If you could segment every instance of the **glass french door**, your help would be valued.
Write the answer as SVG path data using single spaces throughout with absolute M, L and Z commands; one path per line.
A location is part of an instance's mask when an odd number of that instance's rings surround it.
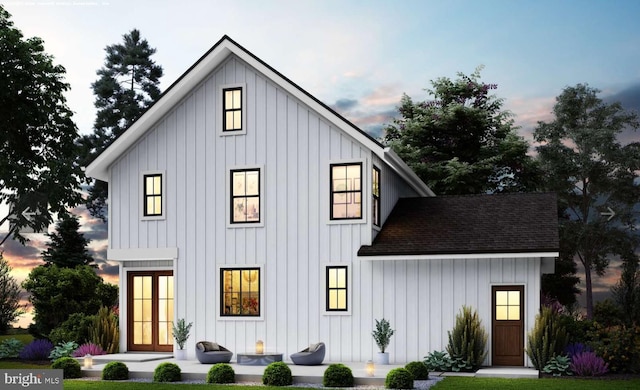
M 173 350 L 172 324 L 173 318 L 173 308 L 174 288 L 172 271 L 158 271 L 146 272 L 128 272 L 128 338 L 127 342 L 129 351 L 148 351 L 169 352 Z

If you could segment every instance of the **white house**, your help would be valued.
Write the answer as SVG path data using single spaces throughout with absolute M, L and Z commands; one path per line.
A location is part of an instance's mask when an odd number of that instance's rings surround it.
M 109 182 L 109 260 L 120 263 L 120 351 L 172 351 L 171 322 L 180 318 L 195 323 L 186 346 L 189 358 L 195 358 L 195 342 L 203 340 L 215 341 L 236 353 L 254 350 L 256 340 L 264 340 L 266 350 L 282 352 L 285 358 L 314 342 L 325 341 L 328 361 L 367 361 L 378 351 L 371 334 L 376 319 L 387 318 L 396 332 L 388 349 L 392 362 L 401 363 L 424 358 L 431 351 L 444 349 L 456 315 L 464 304 L 476 308 L 491 338 L 486 365 L 529 365 L 523 353 L 527 334 L 539 309 L 541 274 L 552 271 L 558 248 L 555 196 L 548 194 L 521 194 L 498 196 L 436 197 L 397 155 L 225 35 L 187 71 L 127 130 L 85 170 L 89 176 Z

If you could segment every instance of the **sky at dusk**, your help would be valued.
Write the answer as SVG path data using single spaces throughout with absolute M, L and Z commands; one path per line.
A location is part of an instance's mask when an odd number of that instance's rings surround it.
M 164 68 L 161 90 L 169 86 L 225 34 L 364 130 L 377 137 L 396 114 L 403 92 L 416 100 L 430 100 L 424 89 L 431 87 L 430 81 L 442 77 L 456 78 L 457 72 L 470 73 L 483 64 L 482 78 L 484 82 L 499 85 L 494 94 L 504 99 L 504 108 L 512 111 L 521 134 L 528 140 L 538 120 L 551 120 L 552 105 L 564 87 L 583 82 L 601 90 L 601 97 L 608 101 L 620 100 L 627 109 L 640 109 L 640 2 L 632 0 L 572 1 L 451 0 L 447 1 L 415 0 L 335 0 L 313 1 L 298 0 L 212 1 L 199 0 L 11 1 L 2 2 L 16 26 L 27 37 L 37 36 L 44 40 L 46 52 L 54 56 L 54 62 L 65 67 L 70 88 L 67 99 L 80 133 L 91 133 L 95 114 L 91 83 L 97 80 L 96 72 L 104 63 L 106 45 L 122 43 L 122 35 L 136 28 L 157 52 L 152 58 Z M 14 269 L 15 278 L 22 282 L 32 266 L 41 264 L 40 253 L 47 238 L 41 235 L 31 235 L 31 245 L 24 247 L 10 240 L 1 248 Z M 106 262 L 106 225 L 90 218 L 85 209 L 78 209 L 85 237 L 92 239 L 91 248 L 106 280 L 117 283 L 117 265 Z M 618 278 L 615 267 L 597 281 L 599 292 L 608 291 L 608 285 Z M 640 133 L 624 133 L 623 141 L 638 140 Z

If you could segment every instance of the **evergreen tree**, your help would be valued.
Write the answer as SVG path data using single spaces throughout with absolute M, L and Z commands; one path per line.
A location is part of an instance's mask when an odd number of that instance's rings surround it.
M 640 181 L 638 181 L 640 169 L 640 142 L 622 146 L 615 137 L 628 128 L 637 129 L 640 125 L 636 114 L 625 112 L 619 103 L 605 104 L 597 95 L 599 91 L 581 83 L 574 87 L 568 87 L 557 97 L 553 112 L 556 118 L 550 123 L 540 122 L 534 132 L 534 139 L 541 144 L 537 148 L 539 154 L 538 158 L 545 173 L 546 189 L 558 193 L 560 220 L 560 237 L 561 247 L 570 249 L 566 256 L 578 259 L 585 272 L 587 318 L 593 318 L 592 272 L 602 275 L 607 270 L 611 256 L 625 255 L 636 239 L 634 231 L 639 221 L 633 208 L 640 198 Z M 615 217 L 601 215 L 610 209 L 615 213 Z
M 490 192 L 514 192 L 534 189 L 538 178 L 534 160 L 527 155 L 528 143 L 516 133 L 516 129 L 511 118 L 512 114 L 502 109 L 503 101 L 489 93 L 498 86 L 494 84 L 486 84 L 480 80 L 480 67 L 470 77 L 458 72 L 458 79 L 453 81 L 448 78 L 440 78 L 432 82 L 433 89 L 427 90 L 433 97 L 432 101 L 414 102 L 406 94 L 401 100 L 400 117 L 385 129 L 386 134 L 384 139 L 398 154 L 436 194 L 476 194 Z
M 5 334 L 12 324 L 23 312 L 20 302 L 20 289 L 19 285 L 10 273 L 12 269 L 3 257 L 0 251 L 0 334 Z
M 12 227 L 0 242 L 1 246 L 11 235 L 23 243 L 27 240 L 20 234 L 20 228 L 28 226 L 37 231 L 45 230 L 52 220 L 53 214 L 62 212 L 82 201 L 79 186 L 84 175 L 76 161 L 78 151 L 76 143 L 78 136 L 77 128 L 72 120 L 72 111 L 68 108 L 64 94 L 69 90 L 69 85 L 64 82 L 65 68 L 53 63 L 53 57 L 45 53 L 43 40 L 36 38 L 25 39 L 19 29 L 15 29 L 8 13 L 0 4 L 0 190 L 0 203 L 10 205 L 8 213 L 0 218 L 0 225 L 11 219 Z
M 619 280 L 617 284 L 611 288 L 613 295 L 614 302 L 620 307 L 622 315 L 622 319 L 625 324 L 632 325 L 640 325 L 640 257 L 630 249 L 626 254 L 621 257 L 622 261 L 622 272 Z
M 87 250 L 87 246 L 89 242 L 79 230 L 80 226 L 77 216 L 66 214 L 58 220 L 56 232 L 47 234 L 50 240 L 47 244 L 48 248 L 42 252 L 42 258 L 48 265 L 55 264 L 61 267 L 73 268 L 80 265 L 90 265 L 94 260 Z
M 150 58 L 157 50 L 150 47 L 146 39 L 141 38 L 139 30 L 134 29 L 127 34 L 123 35 L 123 43 L 111 45 L 105 48 L 106 54 L 105 65 L 97 71 L 98 80 L 92 84 L 93 92 L 96 97 L 95 106 L 98 110 L 94 126 L 94 133 L 88 136 L 83 137 L 82 143 L 85 158 L 82 164 L 87 165 L 138 119 L 147 108 L 157 100 L 160 95 L 159 81 L 163 74 L 163 69 Z M 95 180 L 90 187 L 87 207 L 93 216 L 106 220 L 107 183 Z

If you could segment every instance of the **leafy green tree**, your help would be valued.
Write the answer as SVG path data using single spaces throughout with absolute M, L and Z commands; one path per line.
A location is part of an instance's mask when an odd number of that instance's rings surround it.
M 5 334 L 15 320 L 24 313 L 20 304 L 20 287 L 16 280 L 12 277 L 10 273 L 12 269 L 2 255 L 0 251 L 0 334 Z
M 611 256 L 625 254 L 629 246 L 633 246 L 635 225 L 639 222 L 638 217 L 633 211 L 633 207 L 640 197 L 640 185 L 637 180 L 640 169 L 640 143 L 621 145 L 616 138 L 625 128 L 637 129 L 640 125 L 636 114 L 625 112 L 619 103 L 605 104 L 597 95 L 599 91 L 584 84 L 579 84 L 574 87 L 568 87 L 557 97 L 553 111 L 555 118 L 551 123 L 539 122 L 534 134 L 535 140 L 541 144 L 537 147 L 539 161 L 544 172 L 546 189 L 558 193 L 560 220 L 560 245 L 571 249 L 567 255 L 579 261 L 585 272 L 587 316 L 593 319 L 592 271 L 601 276 L 607 270 Z M 615 213 L 614 218 L 600 213 L 608 212 L 609 208 Z
M 31 333 L 39 337 L 45 337 L 56 327 L 66 321 L 71 314 L 80 313 L 91 315 L 97 313 L 101 306 L 113 306 L 116 302 L 112 293 L 104 294 L 103 279 L 95 273 L 94 267 L 83 265 L 72 268 L 60 267 L 54 264 L 49 266 L 39 266 L 34 268 L 23 283 L 23 288 L 31 294 L 29 298 L 34 310 L 34 322 L 29 329 Z M 113 286 L 107 290 L 117 291 L 117 287 Z
M 44 230 L 52 220 L 52 214 L 64 212 L 68 206 L 73 206 L 81 201 L 79 186 L 84 175 L 75 160 L 78 154 L 76 142 L 78 133 L 64 95 L 70 86 L 64 82 L 65 68 L 53 63 L 53 57 L 44 52 L 43 41 L 39 38 L 24 38 L 20 30 L 16 29 L 10 19 L 11 15 L 0 5 L 0 181 L 0 202 L 11 205 L 6 216 L 0 216 L 0 225 L 11 219 L 12 227 L 0 242 L 1 246 L 11 235 L 23 243 L 27 240 L 20 234 L 20 228 L 29 226 L 38 231 Z
M 384 141 L 394 149 L 398 154 L 436 194 L 475 194 L 489 192 L 514 192 L 534 189 L 538 178 L 534 160 L 527 155 L 529 145 L 524 139 L 517 135 L 511 113 L 502 109 L 503 101 L 489 93 L 498 86 L 481 82 L 480 67 L 470 76 L 459 73 L 456 81 L 443 77 L 431 82 L 433 88 L 427 90 L 434 100 L 415 102 L 405 94 L 399 108 L 400 117 L 386 127 Z
M 163 69 L 150 58 L 157 50 L 150 47 L 148 41 L 141 37 L 139 30 L 133 29 L 127 34 L 123 35 L 123 43 L 111 45 L 105 48 L 106 54 L 105 65 L 97 71 L 98 80 L 92 84 L 93 92 L 96 97 L 95 106 L 98 110 L 94 126 L 94 133 L 83 137 L 82 142 L 83 147 L 84 165 L 88 164 L 139 118 L 146 109 L 160 97 L 159 79 L 163 76 Z M 90 186 L 87 206 L 92 215 L 106 220 L 105 212 L 108 186 L 106 182 L 96 181 Z
M 628 325 L 640 325 L 640 259 L 638 255 L 633 252 L 633 250 L 629 250 L 626 255 L 622 255 L 622 272 L 619 280 L 616 285 L 611 288 L 614 302 L 620 307 L 624 323 Z
M 61 267 L 68 267 L 72 268 L 79 265 L 90 265 L 94 260 L 87 250 L 87 246 L 89 242 L 79 230 L 80 226 L 77 216 L 65 214 L 57 221 L 57 232 L 46 234 L 50 240 L 47 244 L 49 248 L 42 252 L 42 258 L 48 264 L 55 264 Z

